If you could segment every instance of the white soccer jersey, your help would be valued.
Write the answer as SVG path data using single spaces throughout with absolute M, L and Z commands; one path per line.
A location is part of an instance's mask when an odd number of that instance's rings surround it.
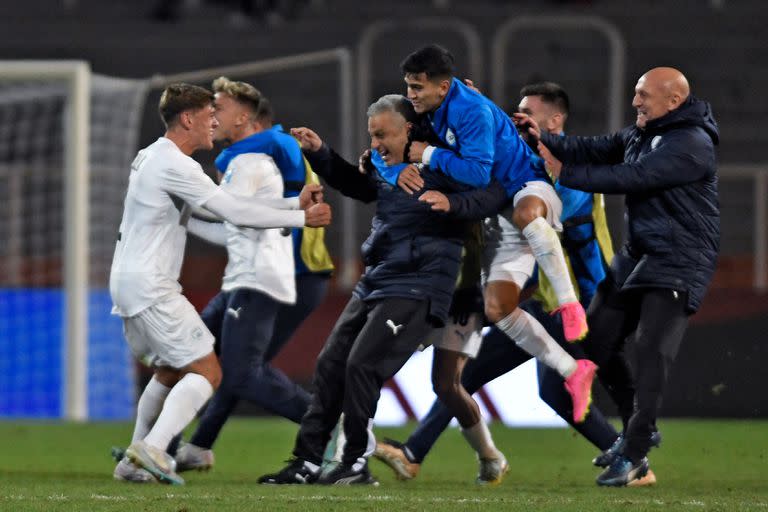
M 132 164 L 125 204 L 110 275 L 110 291 L 114 306 L 113 312 L 124 317 L 131 317 L 170 295 L 182 292 L 178 282 L 187 235 L 186 218 L 182 218 L 181 211 L 184 202 L 200 207 L 219 191 L 218 187 L 205 173 L 196 161 L 183 153 L 171 140 L 161 137 L 155 143 L 140 151 Z
M 283 235 L 280 229 L 262 229 L 240 228 L 226 222 L 228 261 L 223 279 L 222 290 L 227 291 L 237 288 L 247 288 L 256 289 L 283 303 L 294 303 L 296 299 L 295 278 L 292 237 Z M 280 171 L 271 157 L 262 153 L 246 153 L 237 156 L 230 161 L 220 185 L 229 194 L 246 198 L 282 198 L 284 185 Z

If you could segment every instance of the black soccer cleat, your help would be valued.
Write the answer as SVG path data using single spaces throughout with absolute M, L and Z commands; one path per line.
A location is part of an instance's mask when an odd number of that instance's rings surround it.
M 597 477 L 596 482 L 600 486 L 606 486 L 621 487 L 626 486 L 632 482 L 641 479 L 647 475 L 649 471 L 649 463 L 646 457 L 634 464 L 628 457 L 621 455 L 614 460 L 612 464 Z
M 379 482 L 370 474 L 367 462 L 360 467 L 356 469 L 356 466 L 360 466 L 360 462 L 352 465 L 343 463 L 338 465 L 331 470 L 321 475 L 317 482 L 318 484 L 327 485 L 369 485 L 378 486 Z
M 296 458 L 289 461 L 288 465 L 277 473 L 264 475 L 257 480 L 259 484 L 285 485 L 290 484 L 312 484 L 317 482 L 319 469 L 313 471 L 304 460 Z
M 623 454 L 626 442 L 622 433 L 610 447 L 596 457 L 592 461 L 595 466 L 604 468 L 610 466 L 617 457 Z M 662 439 L 660 432 L 656 431 L 651 434 L 650 443 L 652 447 L 659 447 Z

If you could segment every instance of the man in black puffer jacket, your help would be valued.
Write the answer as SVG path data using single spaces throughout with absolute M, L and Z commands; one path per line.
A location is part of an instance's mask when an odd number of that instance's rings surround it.
M 612 464 L 596 479 L 599 485 L 621 486 L 643 476 L 648 469 L 647 456 L 667 377 L 691 315 L 698 309 L 714 272 L 719 246 L 720 223 L 715 148 L 719 140 L 718 128 L 708 103 L 691 96 L 686 77 L 674 68 L 653 68 L 638 80 L 632 105 L 637 109 L 636 124 L 617 133 L 598 137 L 554 137 L 544 133 L 540 134 L 539 150 L 553 175 L 570 188 L 599 193 L 626 194 L 627 240 L 612 262 L 610 274 L 600 286 L 588 312 L 590 334 L 585 347 L 592 360 L 612 374 L 618 374 L 616 361 L 626 369 L 623 348 L 625 339 L 631 335 L 635 391 L 629 386 L 607 386 L 625 420 L 624 438 L 611 453 Z M 538 127 L 520 114 L 518 124 L 529 125 L 529 133 L 538 137 Z
M 409 165 L 404 158 L 417 121 L 411 102 L 401 95 L 386 95 L 370 106 L 368 112 L 373 166 L 364 173 L 330 149 L 315 133 L 305 127 L 291 130 L 300 142 L 311 165 L 326 183 L 346 196 L 365 202 L 378 201 L 370 235 L 361 248 L 366 269 L 318 357 L 313 380 L 314 395 L 308 411 L 302 419 L 293 452 L 295 459 L 280 472 L 262 476 L 258 482 L 269 484 L 317 483 L 324 484 L 369 484 L 375 482 L 368 471 L 367 460 L 376 446 L 371 427 L 382 385 L 399 370 L 421 343 L 434 338 L 446 321 L 460 266 L 462 248 L 472 226 L 470 220 L 477 221 L 497 212 L 507 203 L 505 188 L 495 180 L 486 188 L 472 188 L 438 172 L 423 170 L 424 189 L 446 192 L 450 206 L 448 214 L 434 207 L 429 191 L 419 194 L 408 194 L 397 185 L 399 174 Z M 342 411 L 346 443 L 341 464 L 320 476 L 323 453 Z

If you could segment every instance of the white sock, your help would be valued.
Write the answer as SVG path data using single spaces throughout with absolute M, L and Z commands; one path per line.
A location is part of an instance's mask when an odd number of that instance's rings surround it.
M 520 308 L 516 308 L 513 312 L 496 323 L 497 327 L 509 337 L 522 349 L 546 365 L 556 370 L 561 376 L 565 378 L 572 374 L 577 368 L 576 360 L 569 354 L 549 335 L 541 324 L 532 316 Z
M 149 432 L 159 415 L 162 409 L 165 400 L 172 388 L 166 386 L 161 383 L 153 376 L 145 388 L 138 402 L 135 428 L 133 433 L 132 442 L 143 439 Z
M 166 399 L 161 412 L 150 432 L 144 439 L 146 443 L 165 451 L 172 438 L 179 433 L 195 418 L 197 413 L 213 394 L 213 388 L 209 381 L 201 375 L 194 373 L 188 373 L 173 387 Z
M 477 453 L 480 458 L 485 459 L 494 459 L 500 457 L 500 452 L 495 446 L 488 428 L 485 422 L 481 419 L 478 423 L 466 429 L 462 429 L 462 433 L 469 444 Z
M 559 305 L 577 301 L 576 293 L 572 284 L 560 241 L 555 231 L 544 218 L 539 217 L 527 225 L 522 232 L 527 240 L 538 263 L 550 282 L 557 297 Z

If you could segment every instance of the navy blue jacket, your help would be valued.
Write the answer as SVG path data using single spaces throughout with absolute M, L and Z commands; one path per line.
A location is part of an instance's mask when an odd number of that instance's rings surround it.
M 691 96 L 678 109 L 647 123 L 643 130 L 632 125 L 615 134 L 596 137 L 559 137 L 542 134 L 542 142 L 565 164 L 559 179 L 562 184 L 579 190 L 626 195 L 626 225 L 627 240 L 612 262 L 611 270 L 614 280 L 624 289 L 654 287 L 673 289 L 688 292 L 688 310 L 691 314 L 698 309 L 714 272 L 719 248 L 720 226 L 715 147 L 719 141 L 719 130 L 708 103 Z
M 501 210 L 507 201 L 505 188 L 494 179 L 488 187 L 481 189 L 472 189 L 437 171 L 423 171 L 424 190 L 437 190 L 447 194 L 451 204 L 450 214 L 434 212 L 427 203 L 418 201 L 419 192 L 410 195 L 381 178 L 375 168 L 364 174 L 329 148 L 325 145 L 317 152 L 307 152 L 306 155 L 314 170 L 330 186 L 340 191 L 343 195 L 366 202 L 377 201 L 376 213 L 373 219 L 371 233 L 361 247 L 365 271 L 355 287 L 354 294 L 364 300 L 394 297 L 428 300 L 430 304 L 430 315 L 435 325 L 443 325 L 446 319 L 461 262 L 461 251 L 472 223 L 460 220 L 480 220 Z

